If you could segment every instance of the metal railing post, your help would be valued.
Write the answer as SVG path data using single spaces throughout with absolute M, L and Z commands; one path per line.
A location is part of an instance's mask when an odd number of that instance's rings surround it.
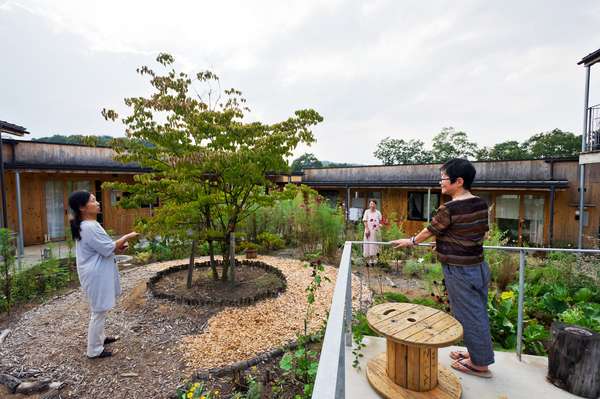
M 517 346 L 516 350 L 519 361 L 521 361 L 522 348 L 523 332 L 523 324 L 524 302 L 524 290 L 525 284 L 524 285 L 525 270 L 525 259 L 526 253 L 524 250 L 520 250 L 519 253 L 520 257 L 519 266 L 519 281 L 518 304 L 518 313 L 517 336 Z

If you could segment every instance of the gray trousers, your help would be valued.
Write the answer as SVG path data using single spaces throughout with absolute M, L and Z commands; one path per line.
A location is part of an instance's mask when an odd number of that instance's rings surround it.
M 102 312 L 91 312 L 90 320 L 88 330 L 87 355 L 89 357 L 94 357 L 100 355 L 104 349 L 104 345 L 105 335 L 104 330 L 107 312 L 108 311 Z
M 461 266 L 443 265 L 443 271 L 451 309 L 454 316 L 463 326 L 464 334 L 463 339 L 471 358 L 472 363 L 477 366 L 486 366 L 494 363 L 494 355 L 490 331 L 489 319 L 487 311 L 488 287 L 491 275 L 488 264 L 484 262 L 480 264 L 469 266 Z

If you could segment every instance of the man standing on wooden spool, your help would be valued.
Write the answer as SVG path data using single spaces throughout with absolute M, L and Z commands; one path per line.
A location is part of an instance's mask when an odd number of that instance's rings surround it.
M 468 351 L 454 351 L 449 355 L 454 361 L 451 366 L 458 371 L 490 379 L 492 375 L 488 368 L 494 361 L 494 357 L 487 308 L 488 286 L 490 279 L 490 271 L 483 254 L 483 243 L 485 235 L 488 230 L 488 207 L 484 200 L 470 193 L 470 189 L 476 174 L 475 168 L 469 160 L 456 158 L 445 163 L 440 169 L 441 174 L 440 183 L 442 193 L 450 196 L 452 200 L 440 206 L 430 224 L 418 234 L 408 239 L 400 239 L 392 242 L 396 248 L 412 247 L 426 240 L 432 236 L 436 236 L 436 249 L 438 260 L 442 263 L 446 286 L 452 312 L 464 328 L 464 342 Z

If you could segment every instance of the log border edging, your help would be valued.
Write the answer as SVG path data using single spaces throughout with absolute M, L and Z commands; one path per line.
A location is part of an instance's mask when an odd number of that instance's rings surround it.
M 176 265 L 160 271 L 159 271 L 147 281 L 147 287 L 153 297 L 160 299 L 166 299 L 177 303 L 195 306 L 215 305 L 220 306 L 244 306 L 251 305 L 261 300 L 268 298 L 273 298 L 278 296 L 287 289 L 287 280 L 284 274 L 281 270 L 262 261 L 242 260 L 236 260 L 237 264 L 259 268 L 276 275 L 280 279 L 283 284 L 279 288 L 264 291 L 251 296 L 240 298 L 235 300 L 217 299 L 206 299 L 188 298 L 178 295 L 158 291 L 155 284 L 166 275 L 188 269 L 189 264 Z M 196 269 L 210 268 L 210 261 L 204 262 L 195 262 L 194 267 Z M 221 260 L 215 260 L 216 265 L 219 266 L 223 263 Z

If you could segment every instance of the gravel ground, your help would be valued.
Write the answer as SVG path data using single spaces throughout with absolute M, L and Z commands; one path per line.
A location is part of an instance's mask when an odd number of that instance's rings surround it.
M 31 376 L 65 382 L 66 386 L 62 391 L 62 398 L 166 398 L 173 394 L 177 386 L 188 379 L 195 371 L 247 359 L 291 340 L 302 325 L 306 304 L 305 288 L 310 283 L 310 270 L 303 267 L 304 262 L 289 259 L 261 256 L 260 260 L 279 268 L 284 272 L 288 281 L 288 290 L 277 298 L 265 300 L 253 305 L 240 308 L 191 307 L 149 297 L 146 291 L 146 281 L 157 271 L 184 262 L 183 260 L 152 264 L 123 271 L 121 275 L 123 295 L 117 306 L 109 314 L 107 322 L 107 335 L 120 335 L 120 340 L 111 345 L 115 356 L 106 359 L 88 360 L 85 355 L 86 339 L 89 311 L 85 298 L 80 290 L 55 298 L 25 313 L 10 326 L 12 332 L 0 347 L 0 371 L 23 377 Z M 325 282 L 318 296 L 312 329 L 318 327 L 330 304 L 336 272 L 336 268 L 326 267 L 326 274 L 332 279 L 331 283 Z M 358 293 L 359 279 L 353 278 L 354 293 Z M 368 299 L 364 289 L 363 300 Z M 353 299 L 357 305 L 357 294 Z

